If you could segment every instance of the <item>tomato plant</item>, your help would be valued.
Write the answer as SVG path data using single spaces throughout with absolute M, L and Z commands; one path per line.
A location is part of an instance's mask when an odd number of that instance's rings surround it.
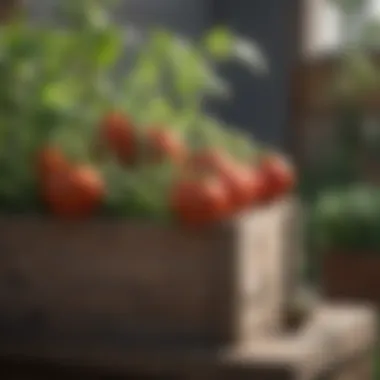
M 191 41 L 165 30 L 159 29 L 143 34 L 137 46 L 132 47 L 124 26 L 118 26 L 112 19 L 108 1 L 94 0 L 63 0 L 57 3 L 61 23 L 53 27 L 48 25 L 34 26 L 21 15 L 12 22 L 1 26 L 0 41 L 0 158 L 0 203 L 3 208 L 28 210 L 40 204 L 42 185 L 45 201 L 53 212 L 62 216 L 86 215 L 98 209 L 102 202 L 104 214 L 161 219 L 170 218 L 173 186 L 177 186 L 175 204 L 196 220 L 190 205 L 183 206 L 192 190 L 196 195 L 194 203 L 206 202 L 210 220 L 219 219 L 225 206 L 224 193 L 233 193 L 237 204 L 246 204 L 252 195 L 251 182 L 246 166 L 257 150 L 257 144 L 237 130 L 206 114 L 203 105 L 208 96 L 227 99 L 232 90 L 217 73 L 217 65 L 235 60 L 257 73 L 265 73 L 266 65 L 262 54 L 254 43 L 235 35 L 225 28 L 217 27 L 209 31 L 197 41 Z M 197 167 L 197 152 L 209 152 L 224 152 L 225 157 L 213 162 L 213 153 L 209 156 L 210 178 L 185 179 L 191 165 Z M 134 59 L 130 68 L 123 64 L 124 54 L 129 54 Z

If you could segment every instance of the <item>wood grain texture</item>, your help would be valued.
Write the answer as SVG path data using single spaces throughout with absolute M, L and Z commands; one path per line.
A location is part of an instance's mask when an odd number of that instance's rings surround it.
M 37 217 L 12 217 L 0 219 L 0 330 L 5 339 L 53 341 L 91 344 L 95 342 L 126 347 L 147 346 L 214 346 L 279 329 L 282 303 L 284 248 L 283 224 L 287 213 L 291 212 L 291 200 L 284 200 L 275 204 L 241 215 L 231 222 L 201 231 L 187 231 L 172 227 L 120 221 L 90 221 L 83 224 L 65 224 Z

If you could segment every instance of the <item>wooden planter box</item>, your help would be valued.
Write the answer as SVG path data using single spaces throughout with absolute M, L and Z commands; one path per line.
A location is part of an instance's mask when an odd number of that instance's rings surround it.
M 324 295 L 330 298 L 361 301 L 366 301 L 380 305 L 380 255 L 377 253 L 371 253 L 363 252 L 363 254 L 357 253 L 333 252 L 325 255 L 322 264 L 321 279 Z
M 33 341 L 78 344 L 120 345 L 126 348 L 146 347 L 217 346 L 278 330 L 281 323 L 285 284 L 284 261 L 287 250 L 285 222 L 292 211 L 292 201 L 285 200 L 270 206 L 252 211 L 228 223 L 201 231 L 189 231 L 168 227 L 119 221 L 93 221 L 83 224 L 67 224 L 36 217 L 0 218 L 0 334 L 3 340 L 9 339 L 13 342 Z

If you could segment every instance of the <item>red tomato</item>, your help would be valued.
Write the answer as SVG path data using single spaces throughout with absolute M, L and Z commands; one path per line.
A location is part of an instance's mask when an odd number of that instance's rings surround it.
M 225 166 L 220 169 L 219 174 L 221 179 L 225 185 L 228 191 L 229 195 L 229 202 L 231 206 L 231 211 L 239 211 L 245 208 L 249 207 L 252 202 L 255 183 L 253 182 L 253 178 L 250 171 L 248 167 L 231 162 L 230 164 Z
M 57 148 L 48 146 L 41 150 L 38 155 L 37 160 L 37 172 L 40 178 L 44 178 L 53 171 L 59 170 L 63 169 L 68 168 L 69 164 L 61 151 Z
M 136 157 L 138 140 L 136 134 L 135 128 L 131 120 L 130 120 L 125 116 L 119 113 L 114 112 L 107 115 L 101 123 L 101 137 L 107 147 L 117 158 L 122 164 L 129 164 L 133 163 Z
M 199 152 L 191 158 L 188 165 L 190 169 L 202 172 L 210 173 L 219 177 L 228 191 L 230 210 L 230 214 L 250 206 L 257 198 L 259 192 L 262 192 L 262 180 L 258 176 L 254 176 L 249 166 L 237 162 L 227 153 L 220 150 L 211 149 Z
M 268 182 L 266 177 L 263 172 L 258 169 L 259 168 L 254 167 L 251 171 L 252 188 L 251 199 L 253 205 L 257 205 L 263 203 L 267 198 L 269 190 L 268 189 Z
M 52 171 L 44 183 L 45 193 L 45 200 L 53 213 L 57 216 L 62 218 L 79 219 L 91 216 L 99 206 L 103 199 L 105 192 L 104 183 L 97 171 L 91 167 L 83 166 L 77 166 L 64 171 Z
M 205 224 L 215 222 L 224 218 L 228 209 L 228 194 L 222 182 L 216 178 L 204 177 L 183 180 L 176 184 L 171 195 L 171 205 L 173 210 L 181 223 L 191 226 L 201 226 Z
M 179 135 L 172 131 L 166 129 L 158 128 L 153 128 L 148 131 L 147 135 L 146 146 L 146 152 L 142 152 L 147 155 L 148 161 L 157 163 L 167 159 L 171 160 L 172 162 L 181 163 L 186 159 L 187 155 L 187 148 Z
M 211 173 L 220 172 L 221 169 L 229 165 L 230 161 L 228 154 L 220 150 L 214 149 L 207 149 L 196 153 L 191 157 L 189 158 L 187 166 L 192 171 L 207 173 Z
M 285 159 L 278 155 L 269 155 L 263 159 L 260 165 L 260 169 L 263 174 L 265 178 L 266 184 L 266 193 L 265 197 L 268 199 L 272 199 L 276 197 L 281 196 L 289 192 L 294 188 L 295 184 L 295 174 L 293 169 L 291 165 Z

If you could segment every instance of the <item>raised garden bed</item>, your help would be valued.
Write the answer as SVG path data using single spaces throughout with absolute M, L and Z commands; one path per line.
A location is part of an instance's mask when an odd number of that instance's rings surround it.
M 142 345 L 159 347 L 164 346 L 218 345 L 276 331 L 280 329 L 285 285 L 284 263 L 287 259 L 286 250 L 285 222 L 292 210 L 291 202 L 284 200 L 237 217 L 233 221 L 210 227 L 200 231 L 191 231 L 171 226 L 163 226 L 139 222 L 93 220 L 85 223 L 67 223 L 40 217 L 10 217 L 0 219 L 0 327 L 3 338 L 23 341 L 32 339 L 62 342 L 79 340 L 94 341 L 131 347 Z
M 255 45 L 223 28 L 212 29 L 195 44 L 162 30 L 141 37 L 141 48 L 131 69 L 118 82 L 111 79 L 122 62 L 123 50 L 136 52 L 125 44 L 125 31 L 114 24 L 109 16 L 104 2 L 75 2 L 61 1 L 57 10 L 66 28 L 33 27 L 23 18 L 5 25 L 0 45 L 5 57 L 0 75 L 4 92 L 0 98 L 0 228 L 0 326 L 3 339 L 22 345 L 29 342 L 72 346 L 76 344 L 130 347 L 213 347 L 277 331 L 290 285 L 285 291 L 289 270 L 284 264 L 289 251 L 288 229 L 294 203 L 290 198 L 296 181 L 294 170 L 285 157 L 206 114 L 202 106 L 206 97 L 227 95 L 224 83 L 212 68 L 214 63 L 234 59 L 262 73 L 265 63 Z

